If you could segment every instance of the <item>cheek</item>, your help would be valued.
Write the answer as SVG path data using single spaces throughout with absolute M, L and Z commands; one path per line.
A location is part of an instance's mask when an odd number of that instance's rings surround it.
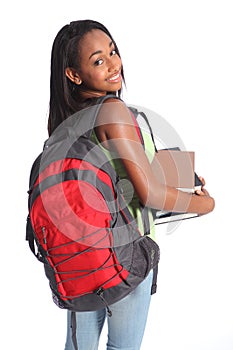
M 94 70 L 96 71 L 88 72 L 88 74 L 86 74 L 86 83 L 88 83 L 92 85 L 95 85 L 101 81 L 105 80 L 105 72 L 100 70 Z M 85 82 L 85 79 L 84 80 Z
M 121 67 L 122 66 L 122 62 L 121 58 L 117 55 L 116 56 L 117 64 Z
M 94 71 L 92 75 L 92 79 L 94 79 L 96 81 L 105 79 L 105 71 L 100 69 L 101 70 L 98 70 Z

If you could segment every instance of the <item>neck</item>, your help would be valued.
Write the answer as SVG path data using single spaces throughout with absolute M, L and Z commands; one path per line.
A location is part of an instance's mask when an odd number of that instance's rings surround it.
M 101 97 L 106 95 L 108 93 L 105 91 L 99 91 L 89 90 L 87 89 L 83 86 L 79 86 L 79 95 L 82 99 L 83 101 L 88 99 Z

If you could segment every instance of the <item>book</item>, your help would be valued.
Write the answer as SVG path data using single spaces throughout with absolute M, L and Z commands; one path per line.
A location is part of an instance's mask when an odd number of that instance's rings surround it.
M 194 152 L 181 151 L 178 147 L 173 148 L 158 150 L 155 161 L 153 165 L 157 175 L 160 182 L 177 189 L 186 192 L 193 193 L 197 190 L 201 189 L 202 184 L 194 170 L 194 160 L 195 156 Z M 200 216 L 196 213 L 184 213 L 152 209 L 154 220 L 155 225 L 166 223 L 183 220 Z

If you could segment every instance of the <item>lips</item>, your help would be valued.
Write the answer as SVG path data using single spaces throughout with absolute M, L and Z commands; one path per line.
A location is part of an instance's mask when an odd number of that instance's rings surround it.
M 117 83 L 121 81 L 122 79 L 121 74 L 122 73 L 118 72 L 116 73 L 106 80 L 109 82 L 112 83 Z

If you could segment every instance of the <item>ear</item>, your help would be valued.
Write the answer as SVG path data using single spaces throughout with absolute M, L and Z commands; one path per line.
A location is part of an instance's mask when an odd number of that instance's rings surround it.
M 81 85 L 82 83 L 82 81 L 79 75 L 75 69 L 73 68 L 68 67 L 67 69 L 66 67 L 65 73 L 68 78 L 74 83 L 78 85 Z

